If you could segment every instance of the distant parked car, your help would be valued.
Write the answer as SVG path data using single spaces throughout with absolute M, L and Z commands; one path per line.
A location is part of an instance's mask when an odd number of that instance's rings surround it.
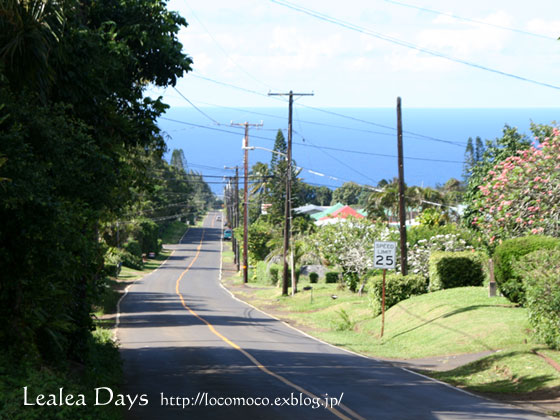
M 226 240 L 231 240 L 232 236 L 232 230 L 230 229 L 225 229 L 223 235 L 223 239 Z
M 217 216 L 216 219 L 217 221 L 221 221 L 221 216 Z

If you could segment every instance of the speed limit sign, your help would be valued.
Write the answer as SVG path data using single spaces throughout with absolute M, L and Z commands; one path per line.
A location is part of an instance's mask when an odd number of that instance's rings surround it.
M 375 241 L 374 246 L 374 268 L 389 269 L 394 269 L 396 265 L 396 254 L 397 242 L 389 242 Z

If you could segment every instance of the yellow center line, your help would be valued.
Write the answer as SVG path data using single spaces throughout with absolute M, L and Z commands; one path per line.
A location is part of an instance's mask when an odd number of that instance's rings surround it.
M 258 368 L 265 373 L 277 379 L 283 383 L 310 397 L 318 400 L 326 408 L 339 418 L 346 420 L 353 420 L 333 407 L 327 406 L 323 398 L 317 396 L 311 392 L 292 382 L 282 376 L 271 371 L 260 363 L 256 358 L 238 345 L 217 331 L 215 327 L 208 321 L 199 315 L 187 305 L 183 296 L 179 289 L 180 283 L 184 276 L 190 269 L 199 256 L 201 251 L 205 232 L 203 227 L 201 238 L 195 255 L 188 267 L 182 272 L 176 282 L 176 292 L 180 299 L 183 307 L 192 315 L 208 326 L 211 332 L 233 348 L 239 351 L 247 358 Z M 366 420 L 351 409 L 340 403 L 339 407 L 343 409 L 351 415 L 360 420 Z

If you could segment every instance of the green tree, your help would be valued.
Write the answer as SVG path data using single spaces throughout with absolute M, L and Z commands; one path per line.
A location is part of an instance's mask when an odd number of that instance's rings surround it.
M 334 190 L 332 197 L 331 204 L 335 204 L 339 202 L 346 205 L 350 205 L 365 204 L 369 195 L 370 191 L 366 188 L 353 182 L 346 182 L 340 187 Z
M 467 227 L 472 228 L 474 218 L 478 216 L 478 208 L 474 203 L 479 193 L 479 188 L 485 182 L 484 179 L 492 168 L 509 157 L 514 156 L 521 150 L 528 149 L 530 145 L 530 141 L 526 135 L 518 133 L 517 129 L 506 124 L 504 127 L 502 137 L 497 138 L 493 141 L 487 141 L 486 147 L 481 160 L 476 163 L 468 179 L 463 201 L 468 205 L 463 214 L 463 221 Z
M 269 197 L 271 206 L 270 211 L 270 217 L 274 220 L 279 220 L 283 217 L 285 210 L 286 185 L 288 170 L 288 163 L 285 156 L 287 152 L 287 146 L 285 138 L 281 130 L 278 130 L 273 150 L 277 153 L 272 154 L 270 169 Z M 299 173 L 295 161 L 292 161 L 291 182 L 292 203 L 292 208 L 298 207 L 301 203 L 299 193 L 301 186 L 301 182 L 298 178 Z
M 182 47 L 176 38 L 179 28 L 186 25 L 185 20 L 175 13 L 166 11 L 164 2 L 158 0 L 78 2 L 5 0 L 0 18 L 0 101 L 7 116 L 0 118 L 0 154 L 6 158 L 1 172 L 13 182 L 3 182 L 0 191 L 0 217 L 11 222 L 0 224 L 0 261 L 6 281 L 0 290 L 0 342 L 14 353 L 38 355 L 45 359 L 84 358 L 92 320 L 89 312 L 101 289 L 104 246 L 99 240 L 104 223 L 122 215 L 140 191 L 154 182 L 145 163 L 147 154 L 161 157 L 166 146 L 155 121 L 167 108 L 160 100 L 143 96 L 148 83 L 160 86 L 174 85 L 178 77 L 190 69 L 191 60 L 181 52 Z
M 174 149 L 171 157 L 170 164 L 175 168 L 180 171 L 186 172 L 187 162 L 182 149 Z

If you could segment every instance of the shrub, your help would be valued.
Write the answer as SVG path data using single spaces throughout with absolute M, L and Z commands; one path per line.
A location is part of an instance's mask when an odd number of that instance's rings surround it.
M 360 281 L 360 279 L 357 273 L 353 272 L 346 272 L 342 275 L 344 282 L 350 291 L 355 292 Z
M 278 271 L 276 271 L 276 280 L 271 276 L 270 271 L 266 269 L 268 265 L 265 261 L 260 261 L 256 263 L 255 271 L 254 269 L 256 283 L 257 282 L 260 283 L 272 284 L 276 284 Z
M 480 286 L 484 283 L 486 262 L 486 256 L 478 252 L 470 251 L 465 251 L 461 252 L 433 252 L 430 257 L 429 262 L 429 290 L 432 291 L 457 287 L 472 286 Z
M 140 230 L 137 238 L 140 244 L 141 249 L 142 253 L 146 253 L 152 252 L 157 253 L 159 252 L 158 241 L 158 237 L 159 229 L 158 225 L 154 222 L 150 220 L 142 220 L 140 224 Z
M 337 283 L 339 279 L 340 273 L 336 272 L 327 272 L 325 275 L 325 282 L 328 283 Z
M 411 274 L 403 277 L 402 274 L 386 274 L 386 281 L 385 302 L 386 308 L 393 306 L 399 302 L 412 296 L 422 294 L 427 292 L 426 280 L 423 276 Z M 381 313 L 382 305 L 382 275 L 377 275 L 370 278 L 368 282 L 369 294 L 372 304 L 374 315 Z
M 407 242 L 411 248 L 412 247 L 422 240 L 427 241 L 436 236 L 441 235 L 447 235 L 452 234 L 465 241 L 465 245 L 474 245 L 475 241 L 473 233 L 469 230 L 463 229 L 454 224 L 447 224 L 442 226 L 437 226 L 417 225 L 410 228 L 407 232 Z
M 522 304 L 524 303 L 524 297 L 525 293 L 522 278 L 514 273 L 513 268 L 514 263 L 521 257 L 537 250 L 549 250 L 560 247 L 560 239 L 545 236 L 535 235 L 506 240 L 501 244 L 497 246 L 494 252 L 494 268 L 495 280 L 502 294 L 512 302 Z
M 112 252 L 118 255 L 124 266 L 134 269 L 141 270 L 143 267 L 142 254 L 137 241 L 132 241 L 130 241 L 125 247 L 125 249 L 117 248 L 112 248 Z M 131 249 L 137 253 L 134 254 L 128 250 L 129 248 Z M 129 245 L 131 242 L 134 244 Z M 127 249 L 127 245 L 130 247 Z
M 522 257 L 517 261 L 513 263 L 515 274 L 523 278 L 525 289 L 525 304 L 528 310 L 529 322 L 533 327 L 536 338 L 554 349 L 560 350 L 560 275 L 560 250 L 545 251 L 541 250 L 530 253 Z
M 319 275 L 315 272 L 311 272 L 309 275 L 310 284 L 311 283 L 318 283 Z
M 104 262 L 104 268 L 103 268 L 105 275 L 113 277 L 118 277 L 120 270 L 122 262 L 122 258 L 120 254 L 116 252 L 116 248 L 110 248 L 105 255 Z
M 124 245 L 124 249 L 131 254 L 140 258 L 142 258 L 142 249 L 140 243 L 136 240 L 128 240 Z
M 338 315 L 338 320 L 333 322 L 333 328 L 337 331 L 352 331 L 355 327 L 356 323 L 344 309 L 341 309 L 335 313 L 339 314 Z
M 418 239 L 416 243 L 410 249 L 408 255 L 408 265 L 410 273 L 423 275 L 427 279 L 429 276 L 429 259 L 432 252 L 438 251 L 455 252 L 473 249 L 469 241 L 465 239 L 463 233 L 458 231 L 454 233 L 437 234 L 426 239 Z M 426 234 L 439 232 L 435 228 L 421 229 L 415 228 L 410 230 L 416 232 L 417 238 Z
M 269 270 L 270 280 L 272 284 L 278 284 L 279 274 L 279 267 L 274 265 L 269 268 Z

